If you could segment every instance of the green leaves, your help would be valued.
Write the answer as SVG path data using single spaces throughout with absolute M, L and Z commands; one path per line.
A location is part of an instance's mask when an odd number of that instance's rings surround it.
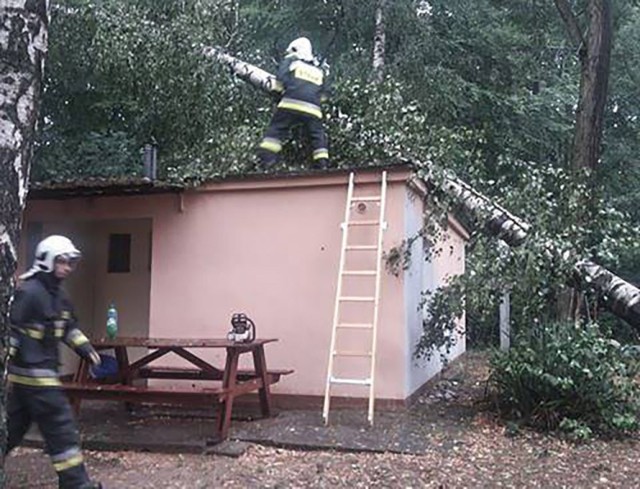
M 464 290 L 468 329 L 472 342 L 490 343 L 496 339 L 496 309 L 504 290 L 510 290 L 513 329 L 518 331 L 555 317 L 557 302 L 571 274 L 572 259 L 588 257 L 627 276 L 638 274 L 640 155 L 638 66 L 640 11 L 637 6 L 619 6 L 603 159 L 595 177 L 568 172 L 567 157 L 572 140 L 574 113 L 579 91 L 579 67 L 553 3 L 499 2 L 484 0 L 431 0 L 428 10 L 409 0 L 388 1 L 385 81 L 379 84 L 370 83 L 374 20 L 371 2 L 326 0 L 230 1 L 111 0 L 100 2 L 66 0 L 54 6 L 41 132 L 33 178 L 50 179 L 137 174 L 140 170 L 139 147 L 157 141 L 160 178 L 192 182 L 247 172 L 253 163 L 255 149 L 273 110 L 272 101 L 200 55 L 201 45 L 220 44 L 247 61 L 272 71 L 291 38 L 306 34 L 331 65 L 334 93 L 325 110 L 332 162 L 339 167 L 355 168 L 408 161 L 427 161 L 456 174 L 534 227 L 525 245 L 503 256 L 494 239 L 476 230 L 467 249 L 467 272 L 459 287 L 433 307 L 455 315 Z M 446 194 L 431 192 L 429 206 L 434 225 L 427 225 L 422 234 L 436 242 L 445 213 L 460 211 Z M 297 133 L 284 145 L 282 171 L 294 170 L 310 164 L 308 142 Z M 585 200 L 594 206 L 594 219 L 588 223 L 580 219 Z M 452 323 L 440 311 L 428 321 L 429 328 Z M 432 339 L 440 346 L 446 339 L 443 335 Z
M 589 438 L 594 432 L 622 434 L 638 428 L 640 389 L 635 382 L 635 377 L 639 372 L 637 360 L 625 355 L 619 345 L 602 335 L 597 324 L 590 324 L 580 328 L 567 322 L 539 325 L 534 325 L 519 337 L 515 347 L 509 351 L 496 353 L 491 361 L 493 369 L 490 381 L 494 396 L 503 414 L 508 417 L 515 416 L 523 419 L 532 426 L 547 430 L 559 429 L 578 439 Z
M 90 175 L 94 177 L 119 177 L 123 175 L 132 175 L 141 176 L 143 166 L 140 164 L 139 147 L 125 132 L 90 132 L 80 135 L 71 135 L 65 138 L 59 137 L 54 133 L 48 133 L 49 139 L 42 141 L 35 153 L 40 163 L 33 168 L 33 178 L 38 181 L 62 181 L 75 179 L 80 175 Z
M 213 69 L 200 53 L 202 44 L 219 43 L 227 21 L 229 2 L 160 2 L 112 0 L 108 2 L 88 3 L 69 8 L 61 6 L 56 9 L 51 28 L 51 60 L 45 95 L 42 140 L 37 167 L 43 167 L 38 176 L 63 178 L 67 172 L 57 164 L 63 146 L 74 170 L 84 170 L 79 175 L 95 176 L 104 174 L 88 161 L 82 162 L 97 136 L 107 138 L 116 133 L 128 141 L 128 164 L 123 164 L 121 151 L 104 152 L 105 164 L 126 173 L 136 172 L 139 165 L 138 147 L 155 140 L 159 147 L 159 161 L 163 170 L 207 156 L 221 126 L 230 128 L 240 119 L 254 118 L 249 97 L 245 99 L 227 74 Z

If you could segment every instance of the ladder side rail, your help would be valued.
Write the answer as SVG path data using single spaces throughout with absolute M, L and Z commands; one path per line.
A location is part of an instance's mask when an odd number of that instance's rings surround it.
M 377 331 L 379 312 L 379 306 L 381 283 L 383 235 L 386 227 L 385 216 L 385 211 L 387 187 L 387 171 L 382 172 L 381 195 L 379 214 L 379 222 L 377 242 L 376 263 L 375 291 L 374 296 L 375 297 L 374 306 L 372 338 L 371 354 L 370 375 L 368 421 L 373 426 L 375 395 L 375 371 L 377 344 Z
M 328 424 L 328 420 L 330 405 L 330 398 L 331 380 L 333 373 L 333 364 L 336 339 L 337 327 L 339 320 L 339 316 L 340 298 L 342 294 L 342 279 L 345 262 L 346 249 L 348 241 L 349 220 L 351 209 L 354 185 L 354 172 L 350 173 L 347 195 L 344 220 L 341 225 L 342 231 L 342 239 L 338 275 L 334 308 L 333 320 L 327 374 L 323 411 L 324 424 Z

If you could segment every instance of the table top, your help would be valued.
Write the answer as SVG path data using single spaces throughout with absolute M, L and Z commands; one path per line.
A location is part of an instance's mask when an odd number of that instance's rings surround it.
M 117 337 L 113 339 L 104 338 L 90 341 L 94 347 L 110 348 L 117 347 L 137 347 L 160 348 L 169 348 L 173 347 L 184 348 L 239 348 L 248 349 L 258 346 L 277 341 L 277 339 L 256 339 L 250 343 L 234 342 L 224 338 L 155 338 L 133 337 Z

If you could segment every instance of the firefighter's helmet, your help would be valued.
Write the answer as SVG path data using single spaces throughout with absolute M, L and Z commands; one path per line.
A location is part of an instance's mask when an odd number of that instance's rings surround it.
M 313 61 L 313 56 L 312 45 L 309 39 L 305 37 L 301 37 L 292 41 L 287 48 L 286 53 L 287 55 L 296 54 L 299 59 L 306 61 Z
M 39 272 L 43 272 L 48 273 L 53 272 L 55 259 L 61 257 L 70 260 L 78 260 L 81 256 L 81 252 L 75 246 L 69 238 L 59 235 L 51 235 L 40 242 L 37 246 L 35 252 L 35 257 L 33 265 L 27 272 L 19 278 L 24 279 L 28 278 Z

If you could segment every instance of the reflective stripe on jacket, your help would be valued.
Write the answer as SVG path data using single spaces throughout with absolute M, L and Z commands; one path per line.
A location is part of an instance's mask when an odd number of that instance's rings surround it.
M 326 94 L 324 71 L 310 63 L 299 59 L 293 54 L 284 59 L 278 70 L 276 87 L 282 87 L 282 97 L 277 108 L 307 114 L 319 118 L 323 118 L 320 104 Z
M 8 379 L 12 382 L 34 387 L 48 387 L 60 385 L 58 369 L 59 361 L 59 343 L 62 341 L 86 359 L 94 350 L 88 339 L 78 328 L 72 306 L 59 284 L 52 275 L 41 272 L 23 282 L 16 292 L 10 313 L 11 324 L 10 341 L 10 362 L 8 368 Z

